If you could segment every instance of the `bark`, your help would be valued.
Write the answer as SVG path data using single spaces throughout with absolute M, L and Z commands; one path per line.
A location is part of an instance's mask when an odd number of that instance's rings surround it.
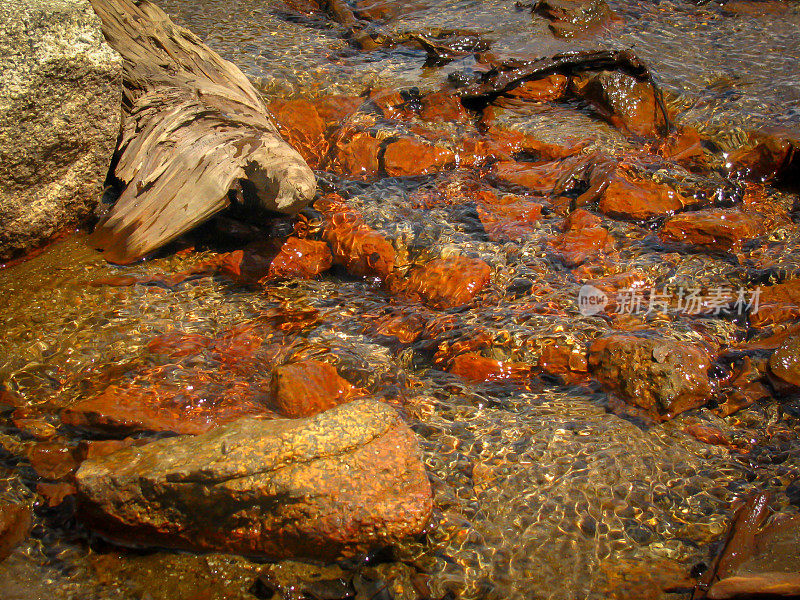
M 257 211 L 297 212 L 311 201 L 315 192 L 315 176 L 301 156 L 280 137 L 259 95 L 241 71 L 202 43 L 193 33 L 172 23 L 164 12 L 145 0 L 91 0 L 109 44 L 124 57 L 124 125 L 118 147 L 114 175 L 126 185 L 118 201 L 92 237 L 111 262 L 126 263 L 136 260 L 203 222 L 229 205 L 229 190 L 236 188 L 244 189 L 244 198 Z

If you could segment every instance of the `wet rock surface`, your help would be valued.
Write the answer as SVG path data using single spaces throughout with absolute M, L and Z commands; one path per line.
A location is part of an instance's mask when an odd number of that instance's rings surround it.
M 0 14 L 3 25 L 0 37 L 0 173 L 0 262 L 36 248 L 57 235 L 90 219 L 100 200 L 120 125 L 122 58 L 104 42 L 99 22 L 89 2 L 17 0 L 3 3 Z
M 712 391 L 707 371 L 710 366 L 710 360 L 705 350 L 696 346 L 685 345 L 668 339 L 651 339 L 626 335 L 613 335 L 595 341 L 589 349 L 588 360 L 590 370 L 602 385 L 610 391 L 621 396 L 625 401 L 643 409 L 656 418 L 672 417 L 686 410 L 700 406 L 708 400 Z
M 153 442 L 143 447 L 126 449 L 83 463 L 76 475 L 82 518 L 103 534 L 121 542 L 200 550 L 222 550 L 277 559 L 293 557 L 333 558 L 374 549 L 420 533 L 431 515 L 431 493 L 414 435 L 389 406 L 362 399 L 308 420 L 240 421 L 194 438 L 181 437 Z

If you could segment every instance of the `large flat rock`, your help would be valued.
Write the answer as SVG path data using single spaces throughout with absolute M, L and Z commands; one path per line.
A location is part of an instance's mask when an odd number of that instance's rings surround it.
M 356 400 L 307 419 L 262 420 L 245 418 L 196 437 L 184 436 L 156 441 L 139 448 L 129 448 L 83 463 L 76 476 L 83 519 L 92 528 L 118 543 L 197 550 L 218 550 L 270 558 L 305 557 L 328 559 L 365 552 L 420 533 L 428 522 L 432 507 L 431 491 L 415 436 L 390 406 L 370 399 Z

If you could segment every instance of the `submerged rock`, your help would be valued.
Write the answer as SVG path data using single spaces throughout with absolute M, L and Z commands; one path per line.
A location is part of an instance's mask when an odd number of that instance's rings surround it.
M 243 419 L 200 436 L 165 439 L 84 462 L 76 475 L 82 518 L 89 526 L 118 543 L 197 550 L 216 550 L 270 558 L 309 557 L 322 560 L 357 554 L 421 533 L 432 511 L 431 491 L 414 434 L 388 405 L 372 400 L 357 400 L 308 419 L 267 421 Z
M 627 402 L 646 411 L 655 419 L 671 418 L 683 411 L 703 405 L 710 397 L 712 390 L 707 371 L 710 365 L 710 359 L 706 351 L 699 347 L 663 338 L 648 338 L 625 334 L 614 334 L 597 340 L 590 346 L 588 360 L 589 370 L 605 389 L 617 395 Z
M 618 170 L 611 177 L 599 203 L 599 211 L 614 218 L 629 220 L 643 220 L 659 216 L 670 215 L 682 209 L 693 201 L 666 185 L 647 180 L 636 180 Z
M 0 561 L 5 560 L 10 554 L 16 545 L 23 541 L 27 537 L 31 527 L 31 511 L 29 507 L 18 504 L 0 501 Z
M 482 259 L 457 256 L 446 258 L 436 259 L 423 266 L 411 270 L 406 279 L 394 278 L 387 282 L 390 291 L 404 295 L 410 298 L 418 298 L 433 308 L 445 309 L 463 305 L 473 300 L 477 293 L 490 281 L 491 269 Z
M 787 338 L 771 357 L 769 363 L 770 371 L 775 375 L 784 381 L 795 386 L 800 387 L 800 336 Z
M 0 4 L 0 124 L 0 261 L 40 245 L 67 227 L 76 225 L 90 217 L 99 202 L 120 127 L 122 88 L 122 58 L 107 45 L 100 30 L 100 21 L 86 0 L 14 0 Z
M 349 382 L 340 376 L 332 365 L 320 361 L 308 360 L 281 366 L 276 369 L 273 380 L 275 391 L 275 404 L 280 413 L 290 418 L 309 417 L 334 407 L 353 397 L 355 391 Z
M 574 93 L 590 102 L 603 117 L 616 127 L 627 130 L 635 134 L 645 136 L 658 136 L 666 130 L 667 118 L 663 112 L 658 90 L 648 80 L 638 79 L 620 70 L 610 72 L 605 70 L 581 77 L 577 77 L 572 80 L 572 86 Z
M 574 37 L 605 25 L 611 22 L 615 15 L 604 0 L 539 0 L 535 6 L 535 12 L 550 20 L 550 29 L 556 37 L 569 38 Z
M 722 251 L 740 250 L 742 243 L 755 237 L 760 233 L 762 222 L 758 217 L 731 209 L 707 209 L 698 211 L 683 213 L 670 218 L 665 223 L 660 233 L 660 237 L 665 241 L 691 244 L 711 250 Z

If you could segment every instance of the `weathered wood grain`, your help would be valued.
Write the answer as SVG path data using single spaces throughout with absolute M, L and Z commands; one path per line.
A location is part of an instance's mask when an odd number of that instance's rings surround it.
M 281 138 L 256 90 L 237 67 L 214 52 L 189 31 L 172 23 L 164 12 L 146 0 L 91 0 L 108 42 L 124 58 L 124 125 L 118 148 L 114 175 L 127 186 L 116 203 L 90 239 L 114 263 L 130 263 L 163 245 L 229 206 L 228 191 L 241 185 L 258 209 L 294 214 L 311 201 L 316 189 L 314 174 L 299 154 Z

